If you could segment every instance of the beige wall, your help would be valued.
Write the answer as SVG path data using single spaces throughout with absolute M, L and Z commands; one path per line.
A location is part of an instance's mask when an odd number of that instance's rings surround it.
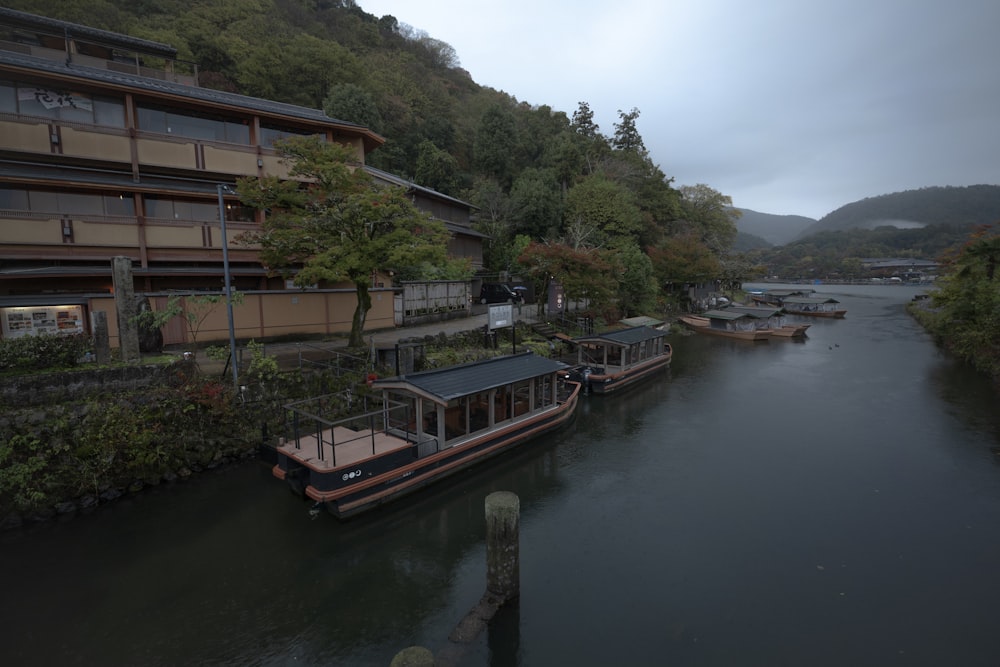
M 131 161 L 130 141 L 123 131 L 118 135 L 107 132 L 99 132 L 91 130 L 82 130 L 68 126 L 63 126 L 61 130 L 61 141 L 63 154 L 69 156 L 77 156 L 87 158 L 97 156 L 101 159 L 127 163 Z
M 356 298 L 354 290 L 301 291 L 244 293 L 242 303 L 233 305 L 234 334 L 239 341 L 301 335 L 324 335 L 350 333 Z M 201 307 L 192 301 L 183 306 L 198 319 L 196 337 L 198 345 L 228 341 L 228 316 L 224 301 Z M 389 289 L 372 289 L 372 307 L 366 319 L 366 331 L 393 328 L 393 291 Z M 112 347 L 118 347 L 118 330 L 113 297 L 90 299 L 90 312 L 105 311 L 107 316 Z M 164 328 L 164 345 L 193 344 L 191 329 L 184 323 L 179 327 L 176 322 Z M 164 298 L 153 298 L 154 310 L 156 301 L 166 303 Z

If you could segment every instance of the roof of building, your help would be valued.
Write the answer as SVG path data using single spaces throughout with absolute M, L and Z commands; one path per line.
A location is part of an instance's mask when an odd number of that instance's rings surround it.
M 26 29 L 42 31 L 58 35 L 69 35 L 88 39 L 106 46 L 118 46 L 175 59 L 178 49 L 167 44 L 146 40 L 65 21 L 0 7 L 0 21 L 7 25 Z
M 472 204 L 416 183 L 400 176 L 367 165 L 363 168 L 374 177 L 409 189 L 415 190 L 431 197 L 449 201 L 454 204 L 471 209 L 478 208 Z
M 108 85 L 124 87 L 161 96 L 174 96 L 209 104 L 250 110 L 257 113 L 289 119 L 297 119 L 330 126 L 335 126 L 356 132 L 365 138 L 369 150 L 383 144 L 385 139 L 363 126 L 329 117 L 323 111 L 309 108 L 164 80 L 58 61 L 7 51 L 0 50 L 0 65 L 84 80 Z
M 568 368 L 564 363 L 527 352 L 521 354 L 498 357 L 466 364 L 377 380 L 373 383 L 376 388 L 390 389 L 399 388 L 409 390 L 443 404 L 453 399 L 520 381 L 534 378 Z
M 627 346 L 648 340 L 664 337 L 666 335 L 663 331 L 646 326 L 639 326 L 626 329 L 617 330 L 601 333 L 578 337 L 572 340 L 576 343 L 588 343 L 593 342 L 608 343 L 620 346 Z

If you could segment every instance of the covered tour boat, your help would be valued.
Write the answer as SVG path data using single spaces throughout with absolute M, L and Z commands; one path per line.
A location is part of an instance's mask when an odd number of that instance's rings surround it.
M 672 349 L 665 339 L 666 333 L 662 330 L 648 326 L 637 326 L 624 329 L 574 338 L 572 342 L 577 346 L 577 366 L 573 369 L 572 378 L 583 383 L 584 390 L 600 394 L 606 394 L 623 388 L 669 366 L 672 356 Z
M 757 328 L 756 318 L 747 314 L 727 309 L 723 310 L 710 310 L 698 315 L 682 315 L 677 319 L 696 332 L 715 336 L 752 341 L 766 341 L 771 337 L 768 332 Z
M 789 324 L 785 322 L 784 309 L 771 307 L 731 306 L 725 310 L 746 314 L 756 318 L 757 329 L 766 331 L 771 336 L 777 338 L 805 338 L 809 324 Z
M 561 426 L 573 416 L 581 385 L 567 379 L 567 364 L 526 352 L 440 369 L 374 380 L 371 386 L 382 394 L 363 400 L 342 395 L 305 400 L 286 406 L 287 433 L 277 446 L 277 461 L 272 474 L 288 482 L 291 488 L 322 505 L 338 518 L 347 518 L 417 490 Z
M 788 297 L 783 299 L 782 306 L 788 313 L 805 316 L 835 318 L 844 318 L 846 314 L 846 309 L 840 307 L 840 302 L 831 297 Z

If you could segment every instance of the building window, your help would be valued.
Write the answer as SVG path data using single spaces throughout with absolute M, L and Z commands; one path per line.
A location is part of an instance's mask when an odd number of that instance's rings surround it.
M 274 142 L 281 139 L 292 137 L 305 137 L 318 135 L 317 133 L 299 129 L 262 124 L 260 130 L 260 138 L 259 142 L 262 147 L 270 148 L 274 148 Z M 320 134 L 320 139 L 325 139 L 324 135 Z
M 73 217 L 92 217 L 111 216 L 134 217 L 135 212 L 133 195 L 127 193 L 111 194 L 77 193 L 60 191 L 32 190 L 7 186 L 0 186 L 0 209 L 6 210 L 50 214 L 60 214 Z
M 124 105 L 121 100 L 102 96 L 94 96 L 76 91 L 60 90 L 24 83 L 0 82 L 0 110 L 25 115 L 85 124 L 109 126 L 121 128 L 125 126 Z
M 145 209 L 147 217 L 156 219 L 186 221 L 190 222 L 219 223 L 219 211 L 217 201 L 193 200 L 178 199 L 148 195 L 145 198 Z M 255 220 L 254 209 L 240 205 L 227 203 L 224 208 L 227 221 L 238 222 L 251 222 Z
M 229 120 L 202 114 L 188 113 L 167 109 L 140 105 L 138 109 L 138 121 L 139 129 L 150 132 L 174 135 L 187 138 L 242 144 L 247 146 L 250 142 L 249 123 L 244 121 Z

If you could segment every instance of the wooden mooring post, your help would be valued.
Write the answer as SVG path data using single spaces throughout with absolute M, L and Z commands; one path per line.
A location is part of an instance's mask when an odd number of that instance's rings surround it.
M 391 667 L 448 667 L 459 664 L 466 649 L 481 633 L 503 605 L 517 600 L 519 595 L 519 498 L 515 493 L 502 491 L 489 494 L 485 501 L 487 561 L 487 578 L 486 591 L 480 600 L 466 615 L 449 635 L 447 646 L 437 653 L 431 662 L 425 662 L 431 653 L 422 647 L 410 647 L 398 653 L 391 663 Z

